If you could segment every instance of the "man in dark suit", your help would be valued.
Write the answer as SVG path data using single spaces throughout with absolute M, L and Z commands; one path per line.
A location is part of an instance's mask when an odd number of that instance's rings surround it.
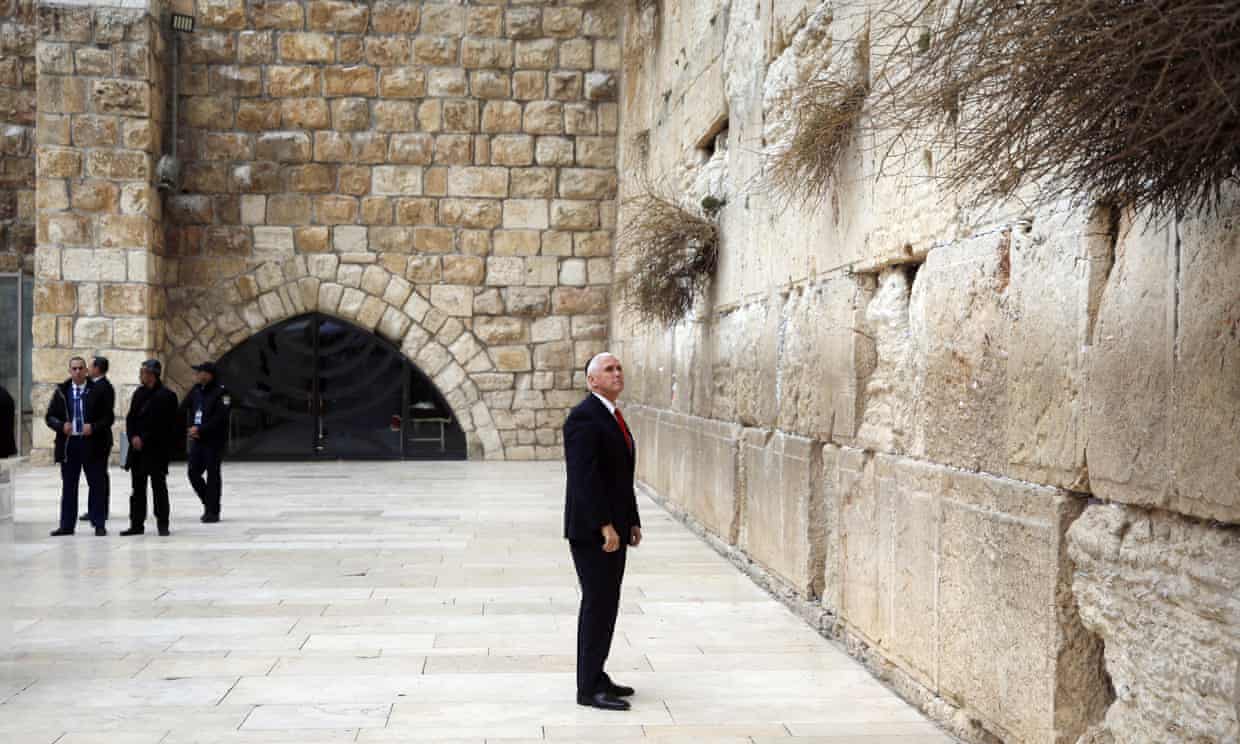
M 227 444 L 230 404 L 229 392 L 218 382 L 218 368 L 210 361 L 193 366 L 197 383 L 186 396 L 179 409 L 178 420 L 186 425 L 189 439 L 188 466 L 188 479 L 203 505 L 204 511 L 200 521 L 206 523 L 217 523 L 220 517 L 222 484 L 221 477 L 222 458 Z
M 115 391 L 107 377 L 109 362 L 106 357 L 94 356 L 89 371 L 92 394 L 98 396 L 98 404 L 102 410 L 106 407 L 106 416 L 97 423 L 98 430 L 93 436 L 106 437 L 108 457 L 113 443 L 112 427 L 115 421 Z M 105 522 L 110 513 L 110 479 L 106 455 L 104 465 L 93 482 L 88 475 L 88 486 L 90 490 L 88 503 L 101 503 L 103 511 L 103 518 Z M 89 511 L 79 516 L 79 521 L 94 521 Z M 96 442 L 97 446 L 102 447 L 102 442 Z
M 73 535 L 77 513 L 79 480 L 84 470 L 90 489 L 88 512 L 97 536 L 105 536 L 106 506 L 97 502 L 103 492 L 98 483 L 101 473 L 106 471 L 108 457 L 111 447 L 110 421 L 114 415 L 110 407 L 105 408 L 99 396 L 92 394 L 92 384 L 87 378 L 87 363 L 80 356 L 70 359 L 70 378 L 55 388 L 45 416 L 45 424 L 56 433 L 54 456 L 56 462 L 61 463 L 62 491 L 59 528 L 49 533 L 53 536 Z
M 14 400 L 3 386 L 0 386 L 0 458 L 7 458 L 17 454 L 16 435 L 16 405 Z
M 162 365 L 158 360 L 150 359 L 142 363 L 140 369 L 141 387 L 134 393 L 126 419 L 126 435 L 131 441 L 123 467 L 131 472 L 132 489 L 130 500 L 130 528 L 120 533 L 123 537 L 144 534 L 146 515 L 146 493 L 148 479 L 151 485 L 157 528 L 161 536 L 169 535 L 170 508 L 167 481 L 168 466 L 176 437 L 181 436 L 177 421 L 178 405 L 176 395 L 161 383 Z
M 628 710 L 631 704 L 622 698 L 635 694 L 632 688 L 616 684 L 604 670 L 614 632 L 619 606 L 627 547 L 638 547 L 642 536 L 634 489 L 635 451 L 633 437 L 616 403 L 624 385 L 622 365 L 610 352 L 593 357 L 586 369 L 590 394 L 569 413 L 563 428 L 567 477 L 564 528 L 582 592 L 578 621 L 577 664 L 577 703 L 609 710 Z

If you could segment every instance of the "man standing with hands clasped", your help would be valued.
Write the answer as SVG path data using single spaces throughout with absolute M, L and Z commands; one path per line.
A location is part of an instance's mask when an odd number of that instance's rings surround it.
M 582 592 L 578 621 L 577 658 L 577 703 L 608 710 L 628 710 L 631 704 L 622 698 L 635 694 L 632 688 L 616 684 L 604 671 L 618 613 L 627 548 L 639 546 L 642 536 L 634 489 L 635 451 L 633 437 L 616 402 L 624 386 L 622 365 L 614 355 L 606 352 L 593 356 L 586 369 L 587 381 L 591 394 L 571 410 L 563 428 L 567 477 L 564 528 Z
M 126 421 L 126 434 L 130 442 L 124 467 L 131 472 L 130 528 L 121 532 L 122 536 L 143 535 L 145 530 L 147 483 L 151 486 L 157 529 L 161 536 L 169 535 L 170 508 L 167 481 L 168 466 L 175 439 L 180 433 L 177 424 L 178 405 L 176 395 L 161 383 L 162 365 L 157 359 L 148 359 L 141 364 L 139 374 L 141 386 L 133 395 Z

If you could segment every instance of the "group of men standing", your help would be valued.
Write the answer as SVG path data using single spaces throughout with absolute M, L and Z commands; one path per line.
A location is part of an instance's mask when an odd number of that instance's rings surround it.
M 148 483 L 151 490 L 158 534 L 170 535 L 170 504 L 167 483 L 168 466 L 182 436 L 188 437 L 188 479 L 203 505 L 202 523 L 219 522 L 222 483 L 220 469 L 227 436 L 229 401 L 227 391 L 219 384 L 217 367 L 209 361 L 195 366 L 196 384 L 179 406 L 175 393 L 162 383 L 162 363 L 150 358 L 139 365 L 140 386 L 131 398 L 123 432 L 122 467 L 131 474 L 130 525 L 121 536 L 141 535 L 145 531 Z M 96 355 L 88 368 L 85 359 L 76 356 L 69 361 L 69 378 L 54 390 L 45 415 L 46 425 L 55 432 L 55 461 L 61 465 L 62 487 L 59 525 L 50 536 L 73 535 L 76 520 L 90 522 L 97 536 L 105 536 L 110 506 L 110 479 L 107 468 L 113 445 L 115 390 L 108 379 L 109 361 Z M 84 472 L 88 486 L 87 512 L 77 517 L 80 478 Z

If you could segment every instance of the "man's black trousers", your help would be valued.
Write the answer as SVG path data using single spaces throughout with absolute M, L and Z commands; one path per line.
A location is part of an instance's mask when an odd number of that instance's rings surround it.
M 609 654 L 619 607 L 626 556 L 626 548 L 623 542 L 619 550 L 609 553 L 603 551 L 601 542 L 571 540 L 570 549 L 582 592 L 582 597 L 578 618 L 577 645 L 577 693 L 579 698 L 587 698 L 598 692 L 606 691 L 609 678 L 603 670 Z
M 221 480 L 221 454 L 218 449 L 194 442 L 190 447 L 188 459 L 188 478 L 204 507 L 204 515 L 218 517 L 220 513 L 220 506 L 222 485 Z
M 130 516 L 131 528 L 143 531 L 147 513 L 146 494 L 148 479 L 152 490 L 154 512 L 158 528 L 166 528 L 169 524 L 170 509 L 166 467 L 158 464 L 149 471 L 139 452 L 130 452 L 130 469 L 132 488 L 130 499 Z
M 88 512 L 90 521 L 94 527 L 104 527 L 109 513 L 108 464 L 106 460 L 90 458 L 90 443 L 85 437 L 68 437 L 65 443 L 64 458 L 61 464 L 62 490 L 59 528 L 73 532 L 77 521 L 79 497 L 79 480 L 84 470 L 89 489 Z

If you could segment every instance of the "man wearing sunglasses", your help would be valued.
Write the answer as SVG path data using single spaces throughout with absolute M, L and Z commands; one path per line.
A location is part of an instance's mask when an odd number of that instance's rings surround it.
M 100 435 L 112 415 L 112 410 L 102 411 L 104 400 L 94 392 L 94 387 L 87 376 L 87 365 L 82 357 L 73 357 L 69 364 L 70 378 L 55 388 L 45 416 L 45 424 L 55 432 L 55 461 L 61 465 L 62 487 L 59 527 L 51 532 L 51 536 L 73 535 L 77 516 L 79 480 L 84 471 L 90 490 L 88 513 L 97 537 L 106 535 L 107 504 L 102 501 L 106 490 L 103 485 L 111 443 L 110 430 L 107 436 Z

